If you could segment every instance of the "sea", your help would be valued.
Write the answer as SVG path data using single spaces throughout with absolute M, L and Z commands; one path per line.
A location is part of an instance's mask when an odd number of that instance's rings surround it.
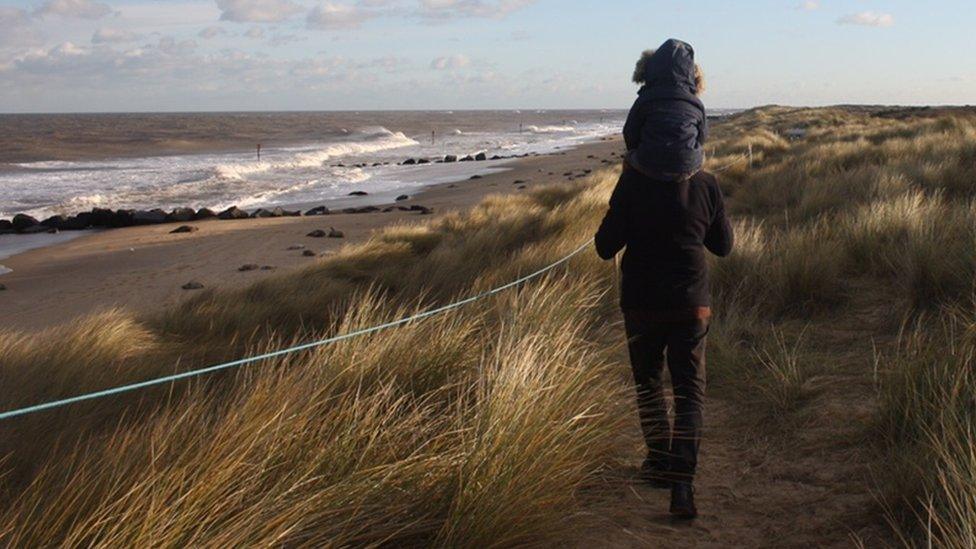
M 415 192 L 431 184 L 458 180 L 497 169 L 499 162 L 446 164 L 398 165 L 408 158 L 438 159 L 450 154 L 460 157 L 485 152 L 489 157 L 553 152 L 620 132 L 626 113 L 606 111 L 413 111 L 409 112 L 122 114 L 32 115 L 0 115 L 0 209 L 0 219 L 24 212 L 37 218 L 87 211 L 94 207 L 139 209 L 189 207 L 219 210 L 235 205 L 244 209 L 277 206 L 331 205 L 346 200 L 351 191 L 365 191 L 377 202 L 394 195 Z

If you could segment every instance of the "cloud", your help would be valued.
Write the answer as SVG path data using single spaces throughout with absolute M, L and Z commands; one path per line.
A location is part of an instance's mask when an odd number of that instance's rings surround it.
M 252 39 L 264 39 L 264 31 L 261 27 L 255 26 L 248 29 L 244 34 L 245 37 Z
M 846 15 L 837 20 L 837 23 L 843 25 L 857 25 L 883 28 L 894 26 L 894 19 L 893 15 L 885 13 L 878 13 L 869 11 L 859 13 Z
M 312 8 L 307 15 L 306 21 L 309 28 L 328 30 L 346 29 L 359 27 L 365 21 L 376 16 L 375 12 L 351 5 L 326 2 Z M 377 2 L 372 2 L 369 6 L 376 6 Z
M 300 12 L 304 8 L 290 0 L 217 0 L 217 5 L 221 12 L 220 20 L 239 22 L 280 22 Z
M 221 27 L 214 25 L 203 28 L 200 30 L 197 36 L 202 39 L 209 40 L 222 35 L 226 34 L 226 31 Z
M 438 57 L 431 61 L 430 68 L 436 70 L 457 70 L 469 66 L 471 63 L 470 59 L 466 56 L 462 54 L 456 54 L 450 56 Z
M 39 45 L 42 41 L 40 33 L 32 26 L 29 14 L 23 9 L 5 6 L 0 6 L 0 47 L 19 47 Z
M 122 43 L 135 41 L 140 38 L 139 34 L 126 30 L 122 29 L 102 27 L 95 31 L 91 39 L 92 44 L 111 43 Z
M 40 16 L 54 15 L 69 18 L 92 19 L 98 19 L 103 17 L 112 13 L 112 9 L 106 4 L 90 0 L 49 0 L 40 7 L 35 10 L 35 15 Z
M 799 9 L 805 11 L 814 11 L 820 9 L 821 5 L 820 0 L 804 0 L 796 7 Z
M 420 16 L 431 19 L 448 19 L 460 17 L 471 17 L 502 18 L 513 12 L 534 4 L 536 0 L 420 0 Z
M 306 40 L 308 38 L 293 34 L 288 34 L 277 32 L 268 40 L 269 45 L 276 47 Z

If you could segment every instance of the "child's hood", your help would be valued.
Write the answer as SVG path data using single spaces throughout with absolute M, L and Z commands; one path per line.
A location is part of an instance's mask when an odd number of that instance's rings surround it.
M 652 88 L 661 87 L 675 87 L 694 92 L 696 88 L 695 77 L 695 57 L 694 50 L 690 44 L 676 39 L 669 39 L 657 49 L 647 62 L 645 66 L 645 86 Z

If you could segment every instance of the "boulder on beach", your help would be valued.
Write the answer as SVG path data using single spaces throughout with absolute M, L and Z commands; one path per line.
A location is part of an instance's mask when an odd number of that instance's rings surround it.
M 403 194 L 405 195 L 400 195 L 397 197 L 396 197 L 395 201 L 399 202 L 400 201 L 409 200 L 409 195 Z
M 468 179 L 472 180 L 476 180 L 481 179 L 484 177 L 480 175 L 478 175 L 477 174 L 472 176 Z
M 489 159 L 492 160 L 499 160 L 503 159 L 503 157 L 498 155 L 494 155 Z
M 257 270 L 261 267 L 260 266 L 256 264 L 245 264 L 238 268 L 239 273 L 240 272 L 245 272 Z
M 91 213 L 83 212 L 76 215 L 67 217 L 58 228 L 61 230 L 74 231 L 87 229 L 92 226 L 91 220 L 92 218 Z
M 245 219 L 249 217 L 247 213 L 236 206 L 232 206 L 218 214 L 218 218 L 222 220 Z
M 425 206 L 419 205 L 413 205 L 408 208 L 408 211 L 413 211 L 421 213 L 419 214 L 425 215 L 433 213 L 433 209 Z
M 383 213 L 387 213 L 392 212 L 396 210 L 396 207 L 394 206 L 388 206 L 382 210 Z
M 430 163 L 430 160 L 426 158 L 422 158 L 417 160 L 417 164 L 426 164 Z
M 464 162 L 473 161 L 474 159 L 471 155 L 467 155 L 458 160 L 461 162 Z
M 134 218 L 135 210 L 127 209 L 121 209 L 114 212 L 108 226 L 114 228 L 126 227 L 134 225 Z
M 154 209 L 152 210 L 138 210 L 134 212 L 132 219 L 135 225 L 148 225 L 165 223 L 167 220 L 167 216 L 166 212 L 160 209 Z
M 55 215 L 50 217 L 49 217 L 40 222 L 40 226 L 41 225 L 48 228 L 52 228 L 59 229 L 62 225 L 67 219 L 64 215 Z
M 184 290 L 198 290 L 204 288 L 203 284 L 195 281 L 191 281 L 180 287 Z
M 328 237 L 331 238 L 344 238 L 344 234 L 342 231 L 338 230 L 333 227 L 330 227 L 330 232 L 329 230 Z
M 369 192 L 361 191 L 353 191 L 348 194 L 348 196 L 367 196 Z
M 300 210 L 282 210 L 282 214 L 280 214 L 284 217 L 300 217 L 302 214 Z
M 328 215 L 331 211 L 325 206 L 319 206 L 309 210 L 305 212 L 305 216 L 309 216 Z
M 327 234 L 324 230 L 320 229 L 317 229 L 312 231 L 305 236 L 309 237 L 318 238 L 322 238 L 326 236 Z
M 476 162 L 477 161 L 483 161 L 487 160 L 487 154 L 484 152 L 479 152 L 475 157 Z
M 39 225 L 39 221 L 34 217 L 24 214 L 18 214 L 13 217 L 11 224 L 13 228 L 18 231 L 23 231 L 32 227 Z
M 91 217 L 91 223 L 93 227 L 107 227 L 112 224 L 112 219 L 115 215 L 115 212 L 107 208 L 92 208 L 90 213 Z
M 170 234 L 189 233 L 198 231 L 199 229 L 198 227 L 187 225 L 183 225 L 177 228 L 170 231 Z
M 213 211 L 208 208 L 201 208 L 196 212 L 194 216 L 194 220 L 204 220 L 216 218 L 217 214 Z
M 417 163 L 417 160 L 413 158 L 408 158 L 402 162 L 402 165 L 413 165 Z
M 305 257 L 314 257 L 318 254 L 317 253 L 311 250 L 304 250 L 302 254 Z
M 13 225 L 11 221 L 9 220 L 4 219 L 0 219 L 0 231 L 4 231 L 13 230 Z
M 0 291 L 6 291 L 7 289 L 7 288 L 4 284 L 0 284 Z
M 167 220 L 173 222 L 184 222 L 191 221 L 195 218 L 196 214 L 194 209 L 186 207 L 180 207 L 172 210 L 168 215 Z
M 261 208 L 252 213 L 250 217 L 255 218 L 261 218 L 280 217 L 280 214 L 276 214 L 274 211 Z
M 443 158 L 443 162 L 448 163 L 453 163 L 458 161 L 458 157 L 455 155 L 447 155 Z
M 294 251 L 306 249 L 304 245 L 292 245 L 287 248 L 288 251 Z

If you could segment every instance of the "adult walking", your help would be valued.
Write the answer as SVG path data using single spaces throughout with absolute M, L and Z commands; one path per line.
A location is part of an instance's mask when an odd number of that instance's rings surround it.
M 655 51 L 646 51 L 637 64 L 634 80 L 642 86 L 623 131 L 628 151 L 622 174 L 611 197 L 610 206 L 595 237 L 597 253 L 604 259 L 611 259 L 623 249 L 620 304 L 623 311 L 633 374 L 637 389 L 640 420 L 648 452 L 641 469 L 643 480 L 656 487 L 672 489 L 670 511 L 675 518 L 690 519 L 697 517 L 693 485 L 701 436 L 705 379 L 705 341 L 711 315 L 710 293 L 705 250 L 724 257 L 732 251 L 733 235 L 716 178 L 702 170 L 708 128 L 704 105 L 699 98 L 704 81 L 690 45 L 672 38 Z M 663 373 L 666 365 L 670 373 L 675 403 L 674 425 L 669 422 L 663 388 Z

